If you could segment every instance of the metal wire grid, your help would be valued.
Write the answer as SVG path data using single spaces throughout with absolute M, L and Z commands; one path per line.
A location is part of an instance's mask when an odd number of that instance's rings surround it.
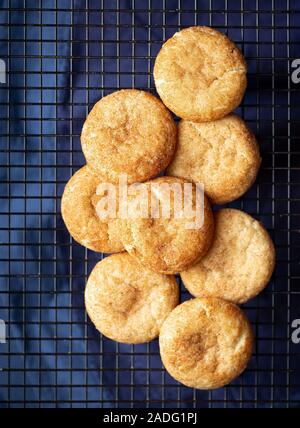
M 144 0 L 84 1 L 69 0 L 35 1 L 1 0 L 0 57 L 8 62 L 8 83 L 0 86 L 1 195 L 0 222 L 1 249 L 0 316 L 7 324 L 8 342 L 0 347 L 0 407 L 298 407 L 300 403 L 299 347 L 291 342 L 291 322 L 300 312 L 298 285 L 299 273 L 299 177 L 299 126 L 297 101 L 298 89 L 290 80 L 290 63 L 297 55 L 300 41 L 299 2 L 273 0 L 249 1 L 214 0 L 206 1 Z M 155 92 L 152 76 L 154 59 L 163 41 L 179 29 L 191 25 L 210 25 L 226 33 L 239 44 L 245 55 L 249 66 L 249 84 L 243 104 L 238 110 L 259 138 L 263 159 L 263 165 L 257 182 L 244 198 L 230 205 L 243 209 L 258 218 L 269 228 L 277 248 L 277 267 L 271 283 L 265 292 L 244 306 L 256 331 L 256 350 L 249 368 L 245 374 L 227 387 L 211 392 L 196 391 L 179 385 L 162 368 L 156 340 L 146 345 L 120 345 L 101 337 L 87 319 L 83 305 L 83 291 L 87 276 L 101 256 L 86 250 L 71 241 L 60 216 L 60 198 L 66 181 L 84 162 L 79 139 L 82 124 L 92 105 L 101 97 L 120 88 L 135 87 Z M 183 287 L 183 300 L 190 297 Z

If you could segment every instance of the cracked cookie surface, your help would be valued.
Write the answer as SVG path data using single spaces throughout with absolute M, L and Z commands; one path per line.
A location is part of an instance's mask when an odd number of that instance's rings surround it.
M 174 277 L 155 273 L 142 266 L 127 253 L 111 255 L 99 262 L 90 274 L 85 291 L 85 303 L 87 312 L 95 326 L 100 332 L 109 338 L 122 343 L 142 343 L 150 341 L 158 336 L 163 321 L 179 302 L 179 287 Z
M 123 220 L 118 220 L 112 225 L 118 229 L 115 234 L 120 236 L 126 250 L 144 265 L 157 272 L 172 274 L 182 271 L 204 256 L 211 244 L 213 236 L 213 216 L 209 202 L 204 194 L 202 200 L 197 203 L 196 194 L 196 185 L 181 178 L 164 176 L 144 183 L 149 200 L 156 201 L 169 201 L 170 210 L 166 213 L 160 209 L 155 218 L 148 212 L 148 218 L 131 218 Z M 174 204 L 177 189 L 184 196 L 185 185 L 191 186 L 190 197 L 185 200 L 185 206 L 189 208 L 188 200 L 193 211 L 192 215 L 184 215 L 180 218 Z M 170 193 L 165 189 L 165 185 L 169 186 Z
M 84 166 L 75 173 L 70 179 L 66 185 L 62 196 L 61 207 L 61 211 L 64 222 L 71 236 L 80 244 L 94 251 L 109 253 L 121 252 L 125 249 L 118 236 L 113 234 L 113 228 L 111 234 L 110 227 L 111 221 L 99 218 L 96 211 L 96 203 L 99 196 L 96 195 L 97 186 L 100 184 L 100 179 L 88 166 Z
M 166 106 L 178 116 L 185 119 L 203 122 L 214 120 L 223 117 L 232 111 L 240 104 L 246 88 L 247 82 L 246 74 L 247 70 L 246 63 L 239 49 L 228 37 L 212 28 L 196 26 L 181 30 L 165 42 L 157 56 L 154 67 L 154 78 L 157 91 Z
M 178 143 L 175 155 L 167 170 L 168 175 L 181 177 L 194 182 L 203 184 L 205 192 L 213 204 L 223 204 L 235 200 L 247 191 L 255 181 L 261 161 L 258 145 L 254 135 L 241 118 L 233 113 L 221 119 L 205 123 L 199 123 L 181 120 L 178 127 Z
M 177 380 L 187 386 L 200 389 L 213 389 L 221 387 L 229 383 L 243 372 L 246 367 L 251 356 L 253 344 L 253 333 L 250 325 L 245 315 L 240 308 L 233 304 L 217 298 L 203 298 L 199 297 L 185 302 L 175 308 L 164 322 L 160 332 L 159 341 L 161 357 L 166 370 Z
M 215 213 L 215 235 L 213 243 L 205 257 L 192 267 L 181 273 L 182 282 L 193 296 L 206 296 L 219 297 L 238 304 L 243 303 L 259 294 L 269 282 L 275 266 L 275 251 L 273 243 L 267 231 L 259 222 L 244 212 L 234 209 L 221 209 Z
M 155 97 L 148 92 L 132 89 L 118 91 L 106 96 L 96 103 L 86 119 L 82 130 L 81 139 L 82 149 L 88 164 L 95 170 L 101 179 L 113 183 L 117 183 L 121 174 L 127 174 L 129 183 L 146 181 L 161 172 L 170 162 L 175 150 L 177 134 L 176 124 L 167 108 Z

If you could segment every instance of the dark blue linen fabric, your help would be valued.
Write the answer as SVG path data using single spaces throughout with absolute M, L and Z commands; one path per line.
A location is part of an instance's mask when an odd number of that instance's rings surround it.
M 0 197 L 0 318 L 6 322 L 7 342 L 0 345 L 0 407 L 272 407 L 300 407 L 300 346 L 291 342 L 292 320 L 300 318 L 299 271 L 299 180 L 299 111 L 298 88 L 290 79 L 291 61 L 299 55 L 300 31 L 300 6 L 298 1 L 202 0 L 128 1 L 50 0 L 0 0 L 0 55 L 7 67 L 7 82 L 0 84 Z M 157 341 L 145 345 L 131 346 L 118 344 L 104 338 L 93 328 L 84 311 L 83 292 L 87 276 L 102 255 L 90 252 L 71 241 L 60 216 L 60 198 L 66 181 L 84 162 L 79 139 L 84 119 L 94 103 L 103 96 L 120 88 L 142 88 L 155 93 L 152 74 L 154 59 L 163 42 L 180 28 L 196 24 L 213 26 L 229 35 L 243 49 L 249 68 L 249 84 L 243 103 L 238 110 L 258 137 L 264 161 L 257 181 L 245 197 L 230 205 L 242 209 L 261 220 L 270 231 L 277 249 L 277 267 L 272 280 L 265 292 L 244 306 L 257 334 L 255 352 L 248 370 L 229 386 L 215 391 L 195 391 L 178 384 L 162 368 Z M 182 300 L 190 297 L 183 287 Z

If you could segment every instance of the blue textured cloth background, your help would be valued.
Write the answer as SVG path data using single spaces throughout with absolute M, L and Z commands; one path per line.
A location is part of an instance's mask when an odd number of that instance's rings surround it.
M 290 340 L 292 319 L 300 318 L 299 269 L 300 222 L 299 215 L 300 182 L 299 161 L 299 104 L 298 87 L 290 79 L 291 61 L 299 55 L 300 33 L 300 1 L 268 0 L 154 1 L 0 0 L 0 56 L 8 67 L 7 82 L 0 85 L 0 243 L 0 318 L 6 322 L 7 342 L 0 345 L 0 407 L 146 407 L 300 407 L 300 346 Z M 84 309 L 83 292 L 87 276 L 101 255 L 86 250 L 72 241 L 63 224 L 60 213 L 60 197 L 67 179 L 84 163 L 79 137 L 84 119 L 94 103 L 103 96 L 119 88 L 141 88 L 155 92 L 152 75 L 154 59 L 164 40 L 181 28 L 196 24 L 213 26 L 229 35 L 243 49 L 249 68 L 249 85 L 242 105 L 238 110 L 259 138 L 263 159 L 263 164 L 257 181 L 247 195 L 231 205 L 243 209 L 262 221 L 272 234 L 277 250 L 276 271 L 268 289 L 244 306 L 256 332 L 256 349 L 248 370 L 229 386 L 212 392 L 192 390 L 178 384 L 162 368 L 157 342 L 135 346 L 121 345 L 101 337 L 88 320 Z M 183 289 L 182 299 L 191 298 Z

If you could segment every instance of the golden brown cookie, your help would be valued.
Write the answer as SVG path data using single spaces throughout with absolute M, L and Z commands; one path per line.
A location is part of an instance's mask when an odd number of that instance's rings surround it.
M 238 304 L 243 303 L 259 294 L 268 283 L 274 269 L 275 261 L 275 252 L 273 243 L 264 227 L 256 220 L 244 212 L 234 209 L 221 209 L 215 215 L 215 237 L 212 245 L 205 257 L 192 267 L 181 273 L 181 277 L 187 289 L 195 296 L 206 296 L 219 297 Z
M 177 150 L 174 158 L 167 170 L 168 175 L 182 177 L 195 182 L 203 184 L 205 192 L 213 204 L 223 204 L 235 200 L 246 192 L 255 181 L 261 161 L 259 150 L 255 137 L 243 120 L 234 114 L 230 114 L 224 118 L 205 123 L 199 123 L 183 120 L 179 123 L 178 132 L 178 141 Z
M 119 342 L 136 344 L 150 341 L 158 336 L 161 325 L 167 316 L 179 302 L 179 288 L 174 276 L 170 276 L 154 273 L 140 265 L 127 252 L 107 257 L 96 265 L 89 277 L 85 292 L 85 303 L 88 314 L 97 329 L 103 334 L 109 338 Z
M 118 182 L 120 174 L 127 174 L 129 183 L 148 180 L 164 170 L 171 160 L 175 150 L 177 134 L 176 125 L 170 113 L 160 101 L 148 92 L 132 89 L 118 91 L 106 96 L 97 102 L 89 114 L 83 126 L 81 137 L 82 149 L 88 164 L 94 169 L 102 180 L 114 183 Z
M 174 309 L 164 322 L 160 332 L 159 341 L 161 357 L 166 370 L 177 380 L 187 386 L 200 389 L 213 389 L 221 387 L 229 383 L 244 371 L 251 356 L 253 344 L 253 333 L 250 325 L 244 313 L 238 307 L 231 303 L 218 298 L 197 298 L 185 302 Z
M 116 234 L 120 236 L 126 250 L 144 265 L 157 272 L 168 274 L 172 274 L 182 271 L 205 255 L 211 244 L 213 236 L 213 216 L 209 202 L 205 195 L 199 191 L 203 195 L 202 204 L 197 204 L 195 184 L 189 183 L 184 179 L 173 177 L 160 177 L 143 184 L 149 199 L 148 212 L 144 218 L 131 218 L 114 223 L 118 228 Z M 180 193 L 184 194 L 186 184 L 190 190 L 190 206 L 194 212 L 192 216 L 184 215 L 179 218 L 174 196 Z M 160 209 L 154 218 L 149 208 L 155 205 L 154 201 L 170 202 L 169 212 Z M 179 193 L 172 191 L 179 188 Z M 184 206 L 189 207 L 188 202 Z
M 67 183 L 62 196 L 61 207 L 62 217 L 69 232 L 76 242 L 94 251 L 114 253 L 123 251 L 124 249 L 119 237 L 110 232 L 110 219 L 104 219 L 101 220 L 97 214 L 96 209 L 97 203 L 100 197 L 96 195 L 96 190 L 100 182 L 99 178 L 94 174 L 90 168 L 84 166 L 75 173 Z
M 240 104 L 246 88 L 247 82 L 246 74 L 247 68 L 244 58 L 237 46 L 223 34 L 209 27 L 196 26 L 184 29 L 176 33 L 164 43 L 156 59 L 154 69 L 154 78 L 157 91 L 165 105 L 178 116 L 185 119 L 201 122 L 211 121 L 225 116 L 232 111 Z

